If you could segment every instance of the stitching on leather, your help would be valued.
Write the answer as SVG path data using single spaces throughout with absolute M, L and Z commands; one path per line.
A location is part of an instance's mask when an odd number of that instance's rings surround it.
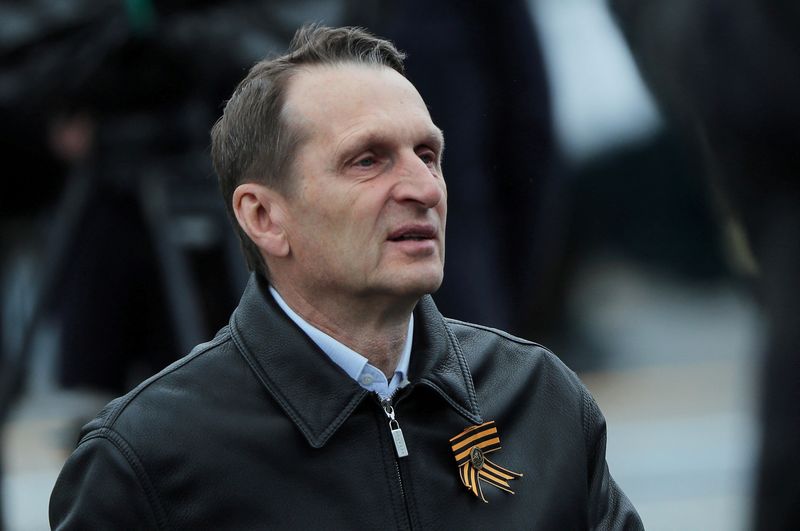
M 79 445 L 96 438 L 107 440 L 120 452 L 134 472 L 141 487 L 144 492 L 153 513 L 154 519 L 159 529 L 168 529 L 166 513 L 160 503 L 154 487 L 138 457 L 128 442 L 118 433 L 112 429 L 107 427 L 102 427 L 88 434 L 80 441 Z
M 363 392 L 357 395 L 349 402 L 347 406 L 322 433 L 319 438 L 319 446 L 323 446 L 332 435 L 344 422 L 363 399 L 369 391 L 363 390 Z
M 452 407 L 460 414 L 468 420 L 479 424 L 483 422 L 482 417 L 479 410 L 476 414 L 467 410 L 462 406 L 456 402 L 436 383 L 426 378 L 424 378 L 419 381 L 433 389 Z
M 581 400 L 583 407 L 581 412 L 583 419 L 583 446 L 586 450 L 586 455 L 589 456 L 589 402 L 586 396 L 586 391 L 581 387 Z
M 587 453 L 587 456 L 592 457 L 589 453 L 591 451 L 590 442 L 590 421 L 589 416 L 591 411 L 587 394 L 587 391 L 581 386 L 582 409 L 584 442 L 585 449 Z
M 606 516 L 603 520 L 602 525 L 602 530 L 613 530 L 612 523 L 620 524 L 620 522 L 612 522 L 610 518 L 618 519 L 615 517 L 620 513 L 619 506 L 620 501 L 617 495 L 617 487 L 616 483 L 609 473 L 609 499 L 607 507 Z
M 501 330 L 486 326 L 468 322 L 457 320 L 459 319 L 445 318 L 447 322 L 485 331 L 519 344 L 529 346 L 537 346 L 546 350 L 547 348 L 538 343 L 518 337 Z
M 116 420 L 124 410 L 132 401 L 136 397 L 154 382 L 184 366 L 185 365 L 211 349 L 225 342 L 230 336 L 230 328 L 228 330 L 218 334 L 215 338 L 208 342 L 198 345 L 183 358 L 175 362 L 174 364 L 152 376 L 141 383 L 133 390 L 109 414 L 108 418 L 103 422 L 102 427 L 107 427 L 113 425 Z
M 234 312 L 231 321 L 235 326 L 231 326 L 231 336 L 234 343 L 242 356 L 254 372 L 256 376 L 269 391 L 290 418 L 295 423 L 312 446 L 317 447 L 322 446 L 317 443 L 317 438 L 312 432 L 310 428 L 304 420 L 296 413 L 294 409 L 261 367 L 252 360 L 250 355 L 245 355 L 245 352 L 250 353 L 239 336 L 238 325 L 238 312 Z
M 456 353 L 456 358 L 462 372 L 462 376 L 466 384 L 468 392 L 468 398 L 471 406 L 479 418 L 482 416 L 477 401 L 476 393 L 467 364 L 459 343 L 456 338 L 453 332 L 450 328 L 446 320 L 443 319 L 443 324 L 449 339 Z
M 599 409 L 588 390 L 585 386 L 581 385 L 581 390 L 583 401 L 583 427 L 585 442 L 585 446 L 590 462 L 593 462 L 597 453 L 597 448 L 605 434 L 601 433 L 596 442 L 592 442 L 594 429 L 600 416 Z
M 272 395 L 284 411 L 298 427 L 313 448 L 321 448 L 333 434 L 344 422 L 355 409 L 368 392 L 365 390 L 361 393 L 354 396 L 344 409 L 336 416 L 331 424 L 319 434 L 314 433 L 310 426 L 300 415 L 290 402 L 281 392 L 279 388 L 269 377 L 260 365 L 254 360 L 254 356 L 249 352 L 240 336 L 238 324 L 238 312 L 234 312 L 231 319 L 231 337 L 239 352 L 254 372 L 256 376 Z

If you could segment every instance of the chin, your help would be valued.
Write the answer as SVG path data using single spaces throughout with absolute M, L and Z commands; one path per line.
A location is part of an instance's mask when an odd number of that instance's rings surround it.
M 396 279 L 395 288 L 396 293 L 400 296 L 412 296 L 418 298 L 428 294 L 431 294 L 438 290 L 442 283 L 443 275 L 441 271 L 423 274 L 410 274 L 401 278 Z

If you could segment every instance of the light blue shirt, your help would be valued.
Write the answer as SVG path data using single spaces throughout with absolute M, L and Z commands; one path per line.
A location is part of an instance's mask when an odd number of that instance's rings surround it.
M 406 340 L 397 367 L 390 381 L 386 377 L 379 369 L 369 363 L 368 359 L 348 347 L 324 332 L 310 324 L 290 308 L 277 291 L 270 285 L 269 290 L 273 297 L 286 314 L 313 340 L 325 354 L 349 376 L 365 389 L 377 393 L 383 398 L 390 398 L 398 388 L 408 384 L 407 376 L 411 352 L 414 320 L 412 313 L 409 322 Z

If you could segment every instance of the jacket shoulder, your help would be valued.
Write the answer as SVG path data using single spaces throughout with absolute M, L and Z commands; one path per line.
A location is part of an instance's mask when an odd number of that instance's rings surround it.
M 524 345 L 538 347 L 552 354 L 548 349 L 540 344 L 532 341 L 515 336 L 505 331 L 487 326 L 451 318 L 445 318 L 446 323 L 455 331 L 459 331 L 462 333 L 471 333 L 483 335 L 495 336 L 520 345 Z
M 450 318 L 444 319 L 455 335 L 469 361 L 476 363 L 482 358 L 490 357 L 496 363 L 500 361 L 497 357 L 513 359 L 507 361 L 514 361 L 535 367 L 546 366 L 552 370 L 562 373 L 565 378 L 579 382 L 577 375 L 569 368 L 549 349 L 539 343 L 518 337 L 502 330 L 486 326 Z
M 105 433 L 109 430 L 122 433 L 126 431 L 123 426 L 147 409 L 156 414 L 150 406 L 163 400 L 170 394 L 174 395 L 179 381 L 189 381 L 194 379 L 193 373 L 199 372 L 200 365 L 205 365 L 230 343 L 231 335 L 227 325 L 211 340 L 194 347 L 191 352 L 142 382 L 126 394 L 111 401 L 102 409 L 99 414 L 82 428 L 81 440 L 96 436 L 98 432 Z
M 561 407 L 574 412 L 577 418 L 583 417 L 588 392 L 578 376 L 569 368 L 549 349 L 538 343 L 517 337 L 504 331 L 485 326 L 452 319 L 445 320 L 453 332 L 468 364 L 478 396 L 491 403 L 498 394 L 504 395 L 518 393 L 531 399 L 540 398 L 550 403 L 559 403 Z
M 187 383 L 197 379 L 199 368 L 211 361 L 214 366 L 224 365 L 212 359 L 223 353 L 230 338 L 229 332 L 224 328 L 213 340 L 197 346 L 189 354 L 140 384 L 127 394 L 112 401 L 91 421 L 83 427 L 79 444 L 63 467 L 51 496 L 50 509 L 51 526 L 55 529 L 82 529 L 133 528 L 167 529 L 167 514 L 159 493 L 160 471 L 163 467 L 157 456 L 165 449 L 182 447 L 182 439 L 186 434 L 173 419 L 185 417 L 194 409 L 202 409 L 203 404 L 197 404 L 198 393 Z M 195 383 L 199 386 L 210 387 L 207 379 Z

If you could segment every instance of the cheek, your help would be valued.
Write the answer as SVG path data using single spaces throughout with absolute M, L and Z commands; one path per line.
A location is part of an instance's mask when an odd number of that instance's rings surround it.
M 441 179 L 440 186 L 442 194 L 440 202 L 437 206 L 437 211 L 438 209 L 442 215 L 446 214 L 447 208 L 448 190 L 445 181 Z
M 445 198 L 440 203 L 436 208 L 436 210 L 439 215 L 443 229 L 446 224 L 447 212 L 447 203 Z
M 364 189 L 361 194 L 351 194 L 342 204 L 339 213 L 339 217 L 342 224 L 343 231 L 352 238 L 362 242 L 371 241 L 383 230 L 382 224 L 384 218 L 388 215 L 385 210 L 387 201 L 382 200 L 378 189 Z
M 370 254 L 375 240 L 375 219 L 365 215 L 358 209 L 359 205 L 351 203 L 342 204 L 340 208 L 327 208 L 317 211 L 314 215 L 314 222 L 307 227 L 306 234 L 313 245 L 324 253 L 342 258 L 347 257 L 349 262 L 353 262 L 367 258 Z

